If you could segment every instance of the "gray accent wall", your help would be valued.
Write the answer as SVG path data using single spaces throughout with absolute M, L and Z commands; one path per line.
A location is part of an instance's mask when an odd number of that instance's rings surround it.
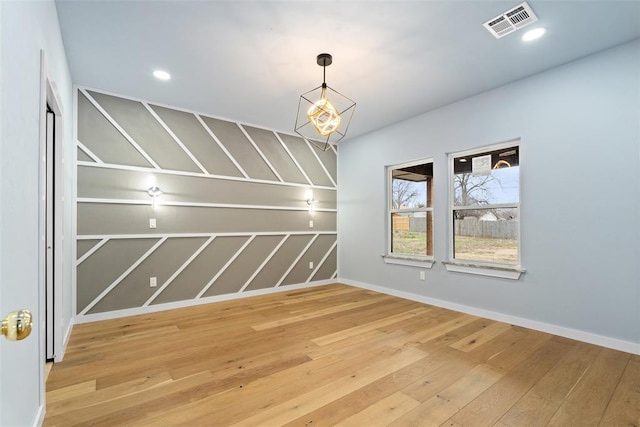
M 118 311 L 179 302 L 191 303 L 201 298 L 216 297 L 335 278 L 337 269 L 337 160 L 335 151 L 320 152 L 298 137 L 92 90 L 78 88 L 77 99 L 77 312 L 79 316 L 106 313 L 116 316 Z M 147 191 L 154 184 L 163 191 L 154 201 Z M 307 202 L 311 196 L 317 201 L 311 210 Z M 156 220 L 156 228 L 150 228 L 150 219 Z M 158 285 L 149 286 L 153 276 Z

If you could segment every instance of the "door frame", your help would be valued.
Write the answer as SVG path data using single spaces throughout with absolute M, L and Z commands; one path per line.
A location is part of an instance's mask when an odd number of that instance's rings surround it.
M 64 183 L 63 166 L 64 168 L 63 147 L 64 126 L 62 102 L 55 82 L 48 70 L 45 51 L 41 49 L 40 56 L 41 62 L 40 73 L 41 77 L 40 96 L 40 163 L 39 214 L 39 234 L 41 239 L 38 268 L 39 272 L 39 296 L 38 317 L 40 324 L 40 333 L 39 340 L 41 344 L 42 386 L 42 399 L 44 403 L 44 368 L 46 356 L 46 308 L 45 291 L 47 270 L 46 243 L 47 207 L 46 199 L 47 191 L 46 183 L 47 175 L 47 104 L 55 115 L 54 124 L 55 129 L 54 138 L 52 142 L 55 148 L 53 161 L 54 181 L 53 193 L 54 197 L 53 223 L 54 231 L 52 244 L 54 256 L 50 261 L 54 266 L 53 286 L 55 290 L 53 303 L 55 316 L 53 328 L 54 332 L 54 362 L 62 360 L 63 348 L 63 335 L 61 317 L 63 312 L 64 254 Z

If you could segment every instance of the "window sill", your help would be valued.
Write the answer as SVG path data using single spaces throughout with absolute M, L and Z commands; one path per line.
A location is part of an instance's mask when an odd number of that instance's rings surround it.
M 520 277 L 526 270 L 518 267 L 511 267 L 488 265 L 468 262 L 448 261 L 443 261 L 443 263 L 448 272 L 455 272 L 480 275 L 514 280 L 518 280 Z
M 435 261 L 432 259 L 424 259 L 420 258 L 404 257 L 393 255 L 382 255 L 383 260 L 387 264 L 405 265 L 414 267 L 431 269 Z

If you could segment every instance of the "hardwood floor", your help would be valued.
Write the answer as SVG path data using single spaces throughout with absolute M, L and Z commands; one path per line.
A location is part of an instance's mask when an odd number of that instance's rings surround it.
M 388 426 L 440 425 L 445 426 L 638 426 L 640 422 L 640 356 L 633 355 L 348 286 L 338 284 L 75 326 L 64 361 L 54 365 L 48 380 L 45 426 L 108 425 L 170 426 L 175 425 L 208 426 Z

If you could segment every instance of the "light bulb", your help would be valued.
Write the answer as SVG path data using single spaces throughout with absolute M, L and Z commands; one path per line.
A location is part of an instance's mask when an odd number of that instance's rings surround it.
M 307 118 L 313 125 L 318 133 L 323 136 L 328 136 L 337 130 L 341 123 L 341 116 L 331 102 L 326 98 L 325 93 L 326 89 L 323 87 L 321 94 L 321 99 L 312 104 L 307 113 Z

